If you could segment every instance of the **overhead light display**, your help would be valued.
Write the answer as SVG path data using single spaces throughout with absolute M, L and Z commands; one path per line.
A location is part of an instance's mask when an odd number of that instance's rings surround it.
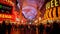
M 29 20 L 30 20 L 34 19 L 37 14 L 37 9 L 31 6 L 27 6 L 22 8 L 22 13 L 26 19 L 27 18 Z

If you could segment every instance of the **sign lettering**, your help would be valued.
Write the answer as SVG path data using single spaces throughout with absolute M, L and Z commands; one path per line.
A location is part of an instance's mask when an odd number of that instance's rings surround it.
M 54 7 L 49 10 L 50 9 L 47 9 L 45 14 L 44 15 L 45 20 L 46 18 L 51 18 L 55 17 L 53 18 L 60 17 L 60 6 L 56 7 Z M 48 17 L 48 16 L 49 16 L 50 17 Z
M 60 0 L 52 0 L 46 4 L 46 9 L 48 9 L 52 7 L 55 7 L 56 5 L 56 7 L 60 5 Z

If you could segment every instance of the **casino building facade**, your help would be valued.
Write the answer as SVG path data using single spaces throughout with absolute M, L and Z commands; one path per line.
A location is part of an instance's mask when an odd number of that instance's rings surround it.
M 52 22 L 56 20 L 60 20 L 60 0 L 52 0 L 43 5 L 45 6 L 44 10 L 45 8 L 44 12 L 45 10 L 44 16 L 42 20 L 42 22 L 48 22 L 46 21 L 51 22 Z

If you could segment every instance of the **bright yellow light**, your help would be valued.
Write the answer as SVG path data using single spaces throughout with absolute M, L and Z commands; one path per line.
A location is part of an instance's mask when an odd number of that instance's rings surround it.
M 54 7 L 53 10 L 53 17 L 56 18 L 56 7 Z
M 54 7 L 54 3 L 52 2 L 55 0 L 51 0 L 51 7 Z
M 49 13 L 49 17 L 52 18 L 51 13 L 52 12 L 52 8 L 51 8 Z
M 39 22 L 37 21 L 39 20 L 35 20 L 35 23 Z
M 46 10 L 46 11 L 45 15 L 46 13 L 45 18 L 50 18 L 48 17 L 49 11 L 50 10 Z
M 57 0 L 55 0 L 55 6 L 58 6 L 59 5 Z
M 0 14 L 0 18 L 12 18 L 12 16 L 10 15 Z
M 46 5 L 46 9 L 49 9 L 50 7 L 50 3 L 49 1 Z
M 58 7 L 58 17 L 60 17 L 60 7 Z
M 41 17 L 39 17 L 39 22 L 41 19 Z

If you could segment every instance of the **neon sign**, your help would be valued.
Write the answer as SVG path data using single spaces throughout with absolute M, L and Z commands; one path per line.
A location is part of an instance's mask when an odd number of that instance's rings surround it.
M 0 3 L 0 13 L 4 13 L 11 14 L 12 8 L 13 7 L 5 4 Z
M 60 4 L 60 0 L 52 0 L 46 4 L 46 9 L 48 9 L 52 7 L 59 6 Z
M 13 16 L 9 15 L 0 14 L 0 18 L 13 18 L 11 17 Z
M 53 18 L 60 17 L 60 6 L 56 7 L 54 7 L 46 10 L 46 12 L 44 16 L 45 20 L 47 18 Z

